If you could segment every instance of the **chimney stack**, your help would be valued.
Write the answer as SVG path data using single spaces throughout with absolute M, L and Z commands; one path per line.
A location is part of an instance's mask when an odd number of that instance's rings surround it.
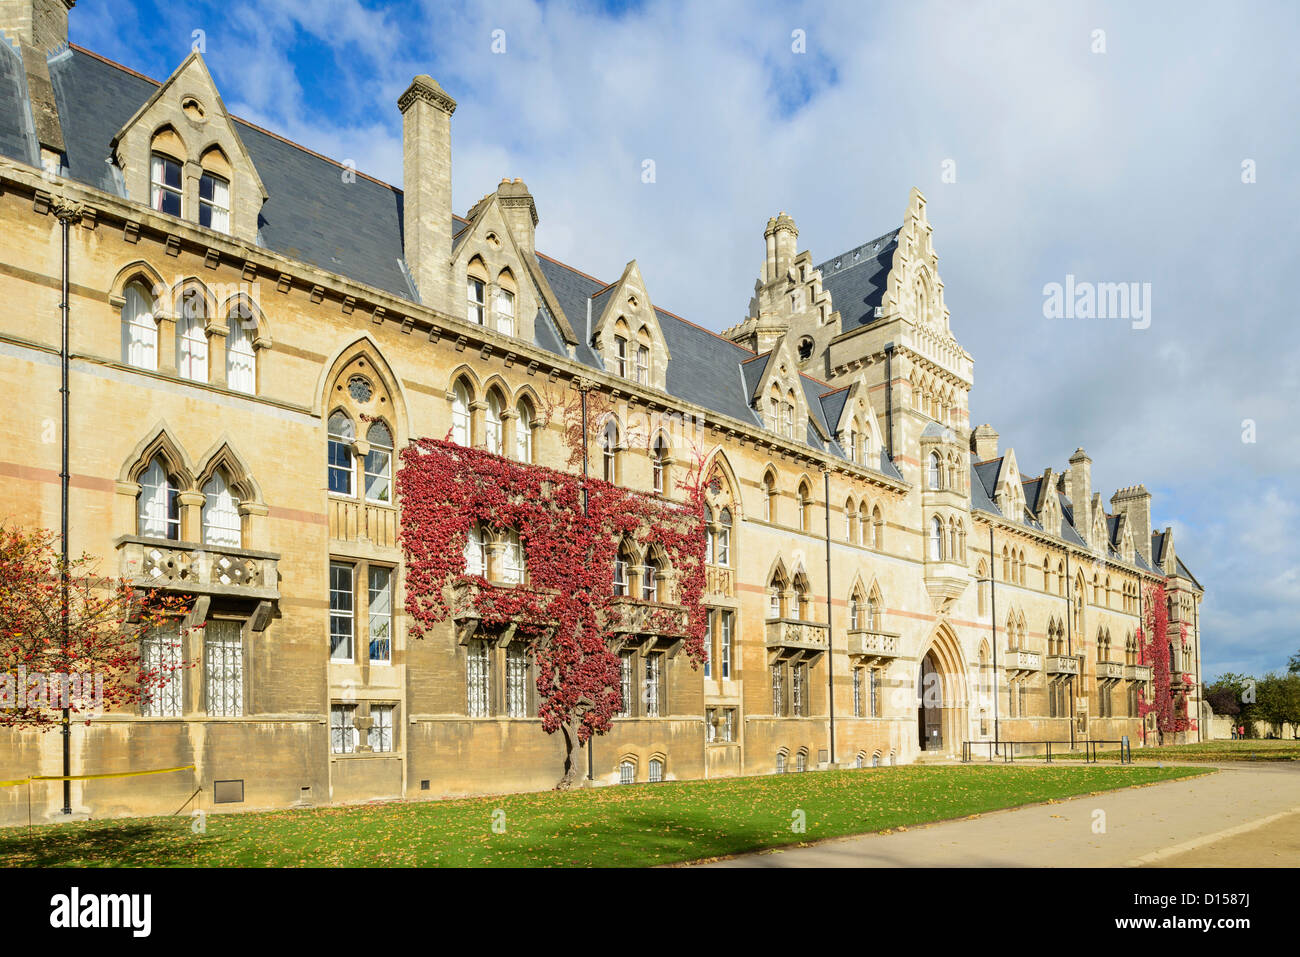
M 429 75 L 419 75 L 397 101 L 403 117 L 403 200 L 404 250 L 406 263 L 423 304 L 447 312 L 455 312 L 451 272 L 452 225 L 450 119 L 457 104 Z
M 1074 514 L 1074 525 L 1087 537 L 1091 528 L 1091 519 L 1090 508 L 1092 495 L 1091 486 L 1091 461 L 1082 448 L 1078 448 L 1069 460 L 1070 467 L 1067 477 L 1067 492 Z
M 512 180 L 503 179 L 497 190 L 499 204 L 506 219 L 515 242 L 525 254 L 534 254 L 535 228 L 539 221 L 534 200 L 522 179 L 516 178 Z
M 1142 484 L 1118 490 L 1110 499 L 1113 511 L 1124 516 L 1126 523 L 1130 526 L 1136 552 L 1141 555 L 1149 565 L 1151 561 L 1151 495 Z
M 793 219 L 786 212 L 782 211 L 769 222 L 764 234 L 767 241 L 768 282 L 785 277 L 797 251 L 798 230 Z
M 62 50 L 68 44 L 68 15 L 76 0 L 0 0 L 0 31 L 19 43 L 34 47 L 46 57 Z
M 977 461 L 986 461 L 997 458 L 999 433 L 988 423 L 978 426 L 971 435 L 971 448 Z

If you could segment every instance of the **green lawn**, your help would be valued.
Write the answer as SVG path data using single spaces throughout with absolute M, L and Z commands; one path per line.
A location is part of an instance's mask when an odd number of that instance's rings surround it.
M 1300 741 L 1292 740 L 1251 739 L 1237 740 L 1228 739 L 1181 745 L 1171 745 L 1160 747 L 1132 748 L 1132 755 L 1135 760 L 1152 761 L 1201 761 L 1208 762 L 1231 761 L 1300 761 Z M 1107 750 L 1098 750 L 1098 756 L 1104 759 L 1117 757 L 1117 749 L 1113 747 Z M 1060 754 L 1061 758 L 1080 759 L 1084 756 L 1080 753 Z M 1058 756 L 1054 751 L 1053 760 L 1057 760 Z
M 936 766 L 867 769 L 610 787 L 565 793 L 548 792 L 448 801 L 408 802 L 287 811 L 207 815 L 205 833 L 195 835 L 189 817 L 133 819 L 39 826 L 30 834 L 25 827 L 0 829 L 0 866 L 61 866 L 153 867 L 162 866 L 640 866 L 686 861 L 965 816 L 991 810 L 1208 773 L 1192 768 Z M 796 809 L 806 815 L 806 833 L 791 831 Z M 493 813 L 504 811 L 504 833 L 493 832 Z

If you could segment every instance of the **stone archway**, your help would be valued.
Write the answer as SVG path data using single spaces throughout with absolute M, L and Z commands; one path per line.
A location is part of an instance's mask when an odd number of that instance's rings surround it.
M 920 658 L 917 671 L 917 737 L 919 751 L 958 754 L 968 734 L 968 695 L 966 670 L 956 638 L 948 628 L 941 626 Z

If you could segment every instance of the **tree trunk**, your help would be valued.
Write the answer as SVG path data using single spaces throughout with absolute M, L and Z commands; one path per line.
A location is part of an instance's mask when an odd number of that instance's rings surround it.
M 583 774 L 582 759 L 584 750 L 577 737 L 577 726 L 566 724 L 561 726 L 566 747 L 566 751 L 564 763 L 564 773 L 556 786 L 556 790 L 569 790 L 581 781 Z

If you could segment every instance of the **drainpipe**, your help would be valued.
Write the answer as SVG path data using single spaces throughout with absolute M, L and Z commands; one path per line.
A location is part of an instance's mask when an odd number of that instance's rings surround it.
M 579 379 L 577 386 L 580 392 L 581 406 L 582 447 L 583 451 L 582 460 L 583 487 L 582 494 L 582 504 L 584 521 L 588 514 L 588 498 L 589 456 L 587 383 Z M 594 735 L 588 737 L 587 747 L 588 767 L 587 780 L 594 781 Z
M 1067 613 L 1066 617 L 1067 631 L 1067 655 L 1073 658 L 1072 645 L 1072 621 L 1074 607 L 1072 593 L 1072 577 L 1070 569 L 1070 556 L 1067 548 L 1065 559 Z M 1069 718 L 1071 749 L 1075 749 L 1075 698 L 1073 684 L 1073 676 L 1067 676 L 1067 683 L 1069 687 Z
M 836 761 L 835 740 L 835 724 L 833 674 L 832 588 L 831 581 L 832 555 L 830 503 L 829 469 L 823 471 L 825 506 L 827 595 L 826 599 L 827 615 L 827 663 L 830 767 L 834 767 Z
M 885 344 L 884 348 L 886 364 L 886 449 L 889 461 L 893 464 L 894 458 L 894 448 L 892 426 L 892 355 L 894 348 L 893 341 Z
M 1145 583 L 1139 582 L 1139 629 L 1142 634 L 1142 639 L 1138 644 L 1138 652 L 1139 664 L 1145 664 L 1145 657 L 1144 646 L 1150 635 L 1145 634 L 1145 622 L 1143 610 L 1143 598 L 1145 590 Z M 1146 746 L 1146 725 L 1145 716 L 1141 714 L 1141 710 L 1139 706 L 1139 716 L 1141 724 L 1142 745 Z M 1140 694 L 1141 701 L 1145 701 L 1145 693 Z M 1145 692 L 1144 687 L 1141 692 Z
M 996 577 L 994 573 L 995 564 L 994 557 L 994 532 L 993 525 L 990 521 L 989 530 L 990 554 L 989 574 L 992 641 L 994 696 L 993 694 L 995 738 L 995 754 L 1000 752 L 1000 732 L 999 699 L 1000 690 L 998 684 L 998 644 L 996 634 L 996 591 L 995 587 Z
M 1199 607 L 1193 596 L 1193 620 L 1196 660 L 1196 676 L 1198 685 L 1196 713 L 1198 734 L 1198 744 L 1203 740 L 1203 691 L 1204 685 L 1200 657 Z
M 69 559 L 69 492 L 70 478 L 69 455 L 69 374 L 70 354 L 69 331 L 70 326 L 69 305 L 69 233 L 71 225 L 80 218 L 80 208 L 72 204 L 62 203 L 56 205 L 55 214 L 59 219 L 61 231 L 61 279 L 60 294 L 61 346 L 60 350 L 61 384 L 60 388 L 61 410 L 60 524 L 61 528 L 60 581 L 60 619 L 62 665 L 65 669 L 69 631 L 69 583 L 68 579 Z M 63 795 L 62 814 L 71 815 L 70 746 L 70 712 L 66 698 L 61 713 Z

